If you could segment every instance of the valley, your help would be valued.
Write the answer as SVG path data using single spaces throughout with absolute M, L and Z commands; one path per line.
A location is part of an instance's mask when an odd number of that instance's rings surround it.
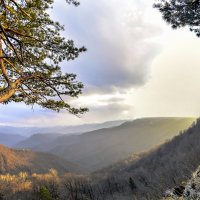
M 20 148 L 31 149 L 37 151 L 48 152 L 56 155 L 74 163 L 80 166 L 85 170 L 89 172 L 95 171 L 113 164 L 128 157 L 134 153 L 138 153 L 147 151 L 154 147 L 163 143 L 172 138 L 189 127 L 196 120 L 193 118 L 145 118 L 141 119 L 138 119 L 124 123 L 118 126 L 96 130 L 77 135 L 44 134 L 33 135 L 25 140 L 17 144 L 15 147 Z
M 127 122 L 121 125 L 84 133 L 79 135 L 47 134 L 41 134 L 33 135 L 18 144 L 27 144 L 26 149 L 18 149 L 8 148 L 2 145 L 0 147 L 0 183 L 7 179 L 10 189 L 17 187 L 11 180 L 15 179 L 19 184 L 18 192 L 14 195 L 12 191 L 12 199 L 17 198 L 18 194 L 24 200 L 26 200 L 26 196 L 33 198 L 36 194 L 41 196 L 40 192 L 35 194 L 31 192 L 36 185 L 40 185 L 44 187 L 52 194 L 52 198 L 68 195 L 68 200 L 84 200 L 84 198 L 88 198 L 92 200 L 102 200 L 106 199 L 111 200 L 153 199 L 157 200 L 161 200 L 166 190 L 174 187 L 187 180 L 200 164 L 199 160 L 200 150 L 198 143 L 199 139 L 200 121 L 193 118 L 145 118 Z M 60 157 L 47 153 L 38 151 L 38 149 L 47 151 L 47 146 L 52 152 L 51 148 L 55 149 L 59 147 L 59 142 L 61 146 L 65 144 L 65 156 L 59 153 Z M 79 154 L 75 160 L 70 157 L 75 149 L 79 149 Z M 90 164 L 86 165 L 81 159 L 79 162 L 72 162 L 78 160 L 78 156 L 82 156 Z M 29 188 L 25 191 L 22 186 L 29 183 Z M 2 188 L 2 195 L 7 196 L 6 192 L 6 188 Z M 88 144 L 94 145 L 98 149 L 88 148 Z M 26 174 L 26 179 L 22 178 L 22 172 Z M 103 154 L 103 160 L 99 159 L 101 154 Z M 95 162 L 99 167 L 93 168 Z M 143 141 L 143 145 L 139 145 L 139 141 Z M 149 137 L 148 140 L 141 139 Z M 33 145 L 28 149 L 28 145 Z M 58 143 L 54 146 L 55 141 Z M 70 149 L 66 151 L 66 147 Z M 76 164 L 81 162 L 81 165 Z M 67 138 L 69 139 L 66 144 Z M 22 191 L 25 196 L 22 195 Z

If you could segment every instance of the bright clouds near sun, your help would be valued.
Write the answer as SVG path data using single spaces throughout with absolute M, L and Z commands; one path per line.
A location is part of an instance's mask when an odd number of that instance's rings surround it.
M 168 34 L 167 41 L 162 51 L 156 58 L 152 66 L 152 72 L 151 70 L 152 77 L 150 81 L 143 87 L 138 89 L 134 94 L 134 96 L 130 99 L 134 99 L 135 112 L 140 116 L 192 116 L 199 117 L 200 113 L 200 70 L 200 58 L 199 54 L 200 50 L 200 39 L 196 37 L 194 33 L 190 32 L 186 29 L 179 29 L 181 30 L 172 31 Z

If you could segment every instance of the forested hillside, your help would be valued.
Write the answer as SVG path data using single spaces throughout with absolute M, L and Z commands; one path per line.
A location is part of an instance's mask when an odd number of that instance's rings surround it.
M 15 174 L 21 172 L 26 172 L 30 174 L 35 173 L 44 173 L 48 172 L 49 169 L 53 168 L 57 170 L 59 174 L 63 174 L 69 172 L 79 172 L 80 169 L 75 165 L 69 162 L 54 155 L 49 154 L 45 153 L 34 152 L 30 150 L 19 150 L 8 148 L 4 146 L 0 145 L 0 174 L 4 174 L 8 173 Z
M 200 119 L 192 127 L 185 131 L 181 133 L 171 140 L 157 148 L 140 156 L 140 158 L 136 160 L 131 157 L 120 163 L 115 166 L 106 169 L 98 173 L 96 173 L 97 177 L 108 176 L 110 180 L 114 177 L 116 179 L 124 186 L 132 188 L 132 194 L 138 199 L 160 199 L 164 194 L 166 190 L 180 185 L 185 181 L 186 181 L 190 178 L 192 174 L 200 164 L 200 147 L 199 143 L 200 139 Z

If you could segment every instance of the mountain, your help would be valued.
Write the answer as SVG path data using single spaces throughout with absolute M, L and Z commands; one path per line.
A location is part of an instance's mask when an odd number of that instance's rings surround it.
M 50 147 L 49 143 L 50 144 L 53 141 L 59 137 L 63 135 L 64 134 L 53 134 L 49 133 L 51 134 L 35 134 L 26 139 L 21 141 L 17 143 L 15 143 L 14 147 L 17 148 L 26 148 L 38 150 L 42 151 L 42 148 L 45 146 Z
M 112 126 L 117 126 L 125 122 L 125 120 L 115 120 L 117 121 L 112 121 L 101 123 L 87 124 L 71 126 L 61 126 L 43 127 L 22 127 L 6 126 L 0 125 L 0 129 L 1 133 L 8 134 L 17 134 L 25 136 L 31 136 L 31 135 L 40 133 L 41 134 L 79 134 L 81 133 L 99 129 L 103 128 L 114 127 Z
M 7 146 L 11 147 L 16 144 L 20 142 L 21 141 L 25 140 L 27 138 L 25 137 L 20 135 L 14 134 L 10 134 L 0 133 L 0 144 L 3 144 Z
M 57 170 L 59 174 L 63 174 L 69 172 L 77 172 L 81 170 L 75 165 L 69 162 L 54 155 L 49 154 L 45 153 L 34 152 L 30 150 L 19 150 L 8 148 L 2 145 L 0 145 L 0 174 L 3 174 L 8 173 L 13 174 L 21 172 L 21 171 L 31 173 L 44 173 L 48 172 L 48 170 L 52 168 Z
M 155 146 L 165 142 L 166 140 L 170 139 L 176 135 L 181 131 L 188 128 L 195 120 L 194 118 L 145 118 L 123 123 L 122 125 L 110 128 L 106 128 L 89 132 L 79 135 L 74 135 L 68 136 L 64 135 L 60 136 L 56 139 L 49 142 L 40 144 L 33 147 L 28 145 L 31 139 L 23 142 L 17 146 L 22 148 L 27 147 L 37 150 L 49 152 L 71 161 L 79 165 L 89 171 L 94 171 L 110 165 L 123 159 L 129 157 L 133 153 L 137 153 L 147 151 Z
M 124 120 L 120 120 L 116 121 L 113 121 L 105 122 L 101 124 L 88 124 L 76 126 L 66 127 L 56 127 L 42 128 L 38 128 L 39 133 L 31 135 L 31 136 L 25 139 L 20 141 L 14 145 L 13 146 L 13 147 L 20 148 L 30 148 L 35 150 L 46 151 L 47 151 L 54 147 L 54 149 L 57 145 L 60 146 L 61 144 L 65 144 L 63 145 L 74 143 L 74 141 L 79 137 L 75 135 L 80 135 L 81 133 L 93 130 L 98 130 L 102 128 L 107 128 L 117 126 L 125 122 Z M 57 143 L 53 141 L 57 139 Z M 62 140 L 63 138 L 67 138 L 67 142 L 66 139 Z
M 200 164 L 200 118 L 192 127 L 176 136 L 172 139 L 164 144 L 159 146 L 151 151 L 144 153 L 135 157 L 131 157 L 114 165 L 107 168 L 98 172 L 94 173 L 94 176 L 101 177 L 113 177 L 121 183 L 124 187 L 128 188 L 132 187 L 132 193 L 135 194 L 135 199 L 161 199 L 165 192 L 169 189 L 178 187 L 186 182 L 191 176 L 193 172 L 197 169 Z

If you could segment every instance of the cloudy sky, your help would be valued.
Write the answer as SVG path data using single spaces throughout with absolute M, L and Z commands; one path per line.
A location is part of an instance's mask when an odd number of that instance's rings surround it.
M 80 56 L 76 61 L 62 63 L 63 71 L 77 73 L 78 79 L 85 84 L 84 94 L 79 98 L 70 102 L 73 106 L 87 106 L 91 111 L 80 118 L 73 116 L 64 111 L 60 113 L 56 113 L 36 107 L 33 109 L 22 104 L 11 104 L 4 106 L 0 106 L 0 124 L 29 125 L 38 125 L 42 126 L 53 125 L 67 125 L 100 122 L 111 120 L 124 119 L 131 119 L 143 117 L 158 116 L 200 116 L 200 110 L 200 39 L 186 29 L 177 30 L 173 30 L 163 21 L 159 12 L 152 8 L 153 1 L 141 0 L 134 1 L 130 0 L 123 1 L 119 0 L 82 0 L 80 7 L 67 6 L 64 0 L 55 0 L 55 5 L 51 15 L 54 19 L 65 25 L 65 32 L 62 34 L 67 38 L 73 39 L 77 45 L 85 45 L 88 51 Z

